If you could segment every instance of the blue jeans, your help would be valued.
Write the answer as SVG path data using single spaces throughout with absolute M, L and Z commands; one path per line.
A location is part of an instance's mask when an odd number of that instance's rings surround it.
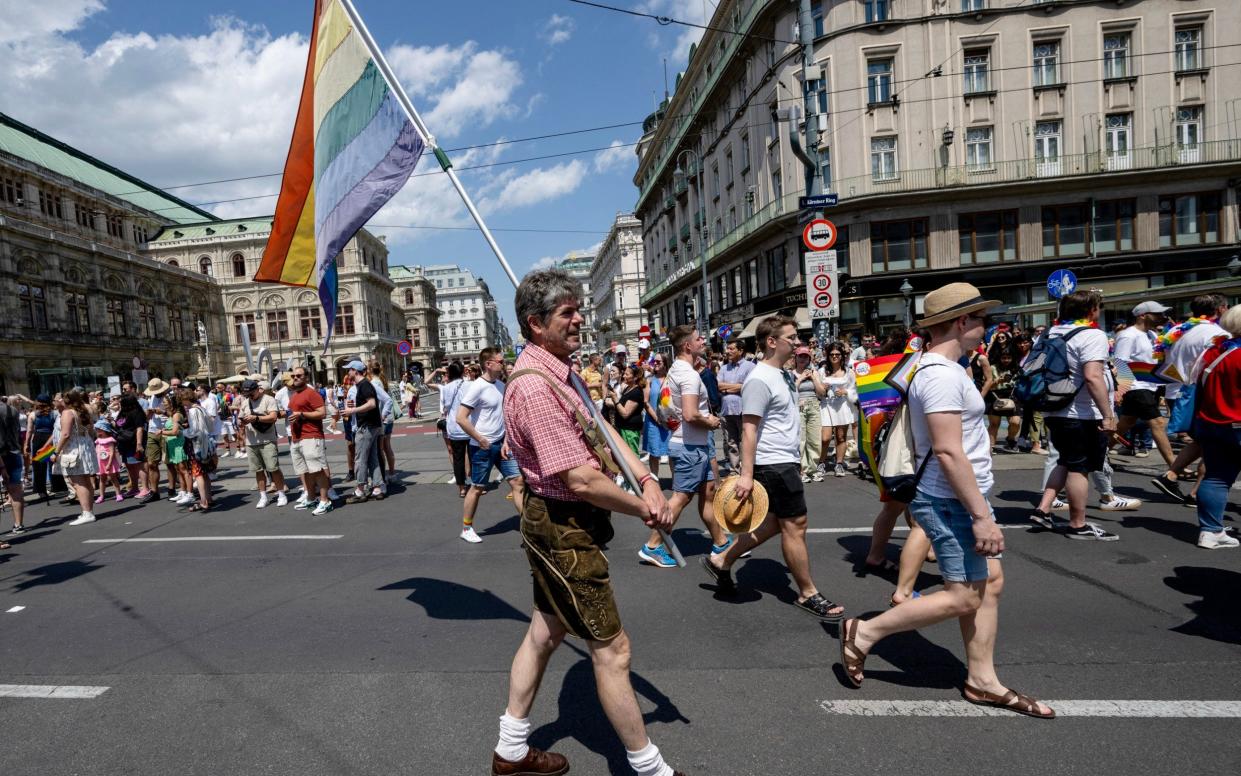
M 692 444 L 688 445 L 669 443 L 669 455 L 672 459 L 673 469 L 673 491 L 680 493 L 695 493 L 708 482 L 714 480 L 714 474 L 710 466 L 710 444 Z
M 502 438 L 491 443 L 490 447 L 485 450 L 470 441 L 469 450 L 471 466 L 470 474 L 471 484 L 478 488 L 486 488 L 493 467 L 499 470 L 504 479 L 510 480 L 520 476 L 520 471 L 515 459 L 511 456 L 505 460 L 501 455 L 504 439 Z
M 957 499 L 933 497 L 919 490 L 909 507 L 913 517 L 925 532 L 935 551 L 942 578 L 951 582 L 974 582 L 986 580 L 989 576 L 987 558 L 975 552 L 975 540 L 972 528 L 973 521 L 968 511 Z
M 1192 435 L 1193 439 L 1201 445 L 1206 473 L 1198 489 L 1197 515 L 1201 531 L 1217 533 L 1223 530 L 1223 516 L 1228 500 L 1229 490 L 1241 472 L 1241 424 L 1217 424 L 1195 419 Z

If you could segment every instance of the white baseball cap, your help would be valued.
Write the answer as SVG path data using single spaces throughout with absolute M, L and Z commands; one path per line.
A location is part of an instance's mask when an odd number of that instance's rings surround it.
M 1145 301 L 1134 307 L 1131 313 L 1136 317 L 1145 314 L 1164 314 L 1173 308 L 1161 304 L 1155 301 Z

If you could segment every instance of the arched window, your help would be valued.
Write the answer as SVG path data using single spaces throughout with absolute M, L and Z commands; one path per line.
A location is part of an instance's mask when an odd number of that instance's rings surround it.
M 246 274 L 245 260 L 242 254 L 238 253 L 232 256 L 231 260 L 232 264 L 233 276 L 239 278 L 244 277 Z
M 211 262 L 210 257 L 204 256 L 199 259 L 199 267 L 202 274 L 210 276 L 211 274 Z
M 174 259 L 167 262 L 169 266 L 173 267 L 177 267 L 179 266 L 178 262 Z
M 413 294 L 412 289 L 405 289 L 405 305 L 413 305 Z

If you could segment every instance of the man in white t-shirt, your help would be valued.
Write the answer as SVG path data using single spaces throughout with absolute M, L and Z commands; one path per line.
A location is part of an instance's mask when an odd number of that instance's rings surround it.
M 521 514 L 523 481 L 517 462 L 511 455 L 505 438 L 506 432 L 503 404 L 505 384 L 500 378 L 505 374 L 502 354 L 496 348 L 487 348 L 480 351 L 479 360 L 483 371 L 480 378 L 465 384 L 456 412 L 456 421 L 460 428 L 471 440 L 469 446 L 471 487 L 464 498 L 462 539 L 470 543 L 478 543 L 482 541 L 472 527 L 479 499 L 485 490 L 493 467 L 498 469 L 509 485 L 516 510 Z
M 801 418 L 793 380 L 783 367 L 799 344 L 795 319 L 780 315 L 764 318 L 756 328 L 756 343 L 763 348 L 763 360 L 756 364 L 742 384 L 741 399 L 742 431 L 739 463 L 740 475 L 735 488 L 736 498 L 744 501 L 750 494 L 756 481 L 763 485 L 769 500 L 768 513 L 756 531 L 739 536 L 724 552 L 704 555 L 701 562 L 722 593 L 732 593 L 735 589 L 730 570 L 733 563 L 745 553 L 779 534 L 786 563 L 799 591 L 796 607 L 826 622 L 840 622 L 845 608 L 832 602 L 820 593 L 812 580 L 805 538 L 808 520 L 800 469 Z
M 667 333 L 675 356 L 664 380 L 659 409 L 671 434 L 667 443 L 673 470 L 673 495 L 668 502 L 675 521 L 693 497 L 697 495 L 700 518 L 712 537 L 712 552 L 723 552 L 731 541 L 714 518 L 712 503 L 715 477 L 711 465 L 711 448 L 708 437 L 720 426 L 720 417 L 711 415 L 707 391 L 701 377 L 695 368 L 695 361 L 706 351 L 706 341 L 693 325 L 686 324 L 674 327 Z M 638 554 L 641 561 L 660 568 L 676 568 L 676 563 L 664 545 L 658 531 L 653 530 Z
M 1042 499 L 1031 520 L 1046 525 L 1055 496 L 1063 487 L 1066 491 L 1071 517 L 1067 526 L 1052 524 L 1055 530 L 1070 538 L 1103 541 L 1116 541 L 1119 537 L 1084 519 L 1089 491 L 1088 474 L 1104 470 L 1107 437 L 1115 431 L 1117 423 L 1111 395 L 1114 386 L 1108 369 L 1109 345 L 1106 333 L 1097 327 L 1102 297 L 1095 291 L 1077 291 L 1060 299 L 1060 322 L 1047 331 L 1046 337 L 1070 337 L 1065 344 L 1070 375 L 1078 389 L 1072 401 L 1064 408 L 1045 412 L 1044 418 L 1052 444 L 1060 457 L 1046 483 Z
M 967 283 L 953 283 L 929 293 L 924 300 L 925 317 L 917 325 L 930 331 L 930 344 L 910 382 L 907 399 L 914 437 L 914 459 L 922 469 L 910 511 L 933 543 L 945 589 L 907 601 L 869 620 L 847 619 L 840 625 L 841 661 L 846 677 L 854 687 L 861 687 L 865 659 L 879 641 L 893 634 L 924 628 L 954 617 L 960 621 L 967 658 L 963 697 L 973 703 L 1043 718 L 1055 717 L 1050 707 L 1004 686 L 995 673 L 994 648 L 998 627 L 998 608 L 1003 579 L 1000 558 L 1005 541 L 986 496 L 993 482 L 985 405 L 981 393 L 958 362 L 978 348 L 986 327 L 986 311 L 1002 303 L 984 299 L 977 288 Z
M 1199 322 L 1185 330 L 1165 355 L 1163 373 L 1168 377 L 1182 382 L 1168 386 L 1167 396 L 1172 416 L 1186 411 L 1192 415 L 1196 389 L 1194 385 L 1198 372 L 1204 366 L 1199 360 L 1218 336 L 1228 337 L 1229 333 L 1218 324 L 1218 320 L 1228 308 L 1227 299 L 1220 294 L 1204 294 L 1191 299 L 1189 314 Z M 1187 466 L 1202 456 L 1201 447 L 1191 439 L 1181 450 L 1166 472 L 1150 481 L 1159 489 L 1177 501 L 1185 504 L 1186 498 L 1180 491 L 1179 478 Z
M 1167 420 L 1160 411 L 1161 385 L 1153 382 L 1137 380 L 1120 396 L 1120 415 L 1117 425 L 1116 438 L 1122 437 L 1140 420 L 1147 421 L 1157 448 L 1167 464 L 1172 465 L 1173 455 L 1166 431 Z M 1154 363 L 1155 332 L 1166 320 L 1166 314 L 1171 308 L 1154 301 L 1146 301 L 1133 308 L 1134 324 L 1117 333 L 1113 347 L 1114 362 L 1131 362 Z M 1136 452 L 1144 458 L 1148 453 L 1144 448 Z

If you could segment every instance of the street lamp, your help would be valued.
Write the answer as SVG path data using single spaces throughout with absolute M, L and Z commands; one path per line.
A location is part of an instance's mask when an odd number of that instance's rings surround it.
M 697 151 L 691 148 L 681 149 L 676 156 L 676 167 L 673 174 L 674 182 L 679 178 L 684 179 L 687 174 L 681 163 L 682 156 L 686 154 L 692 154 L 698 173 L 697 204 L 701 206 L 698 210 L 702 211 L 702 221 L 700 235 L 697 240 L 699 250 L 697 251 L 701 264 L 701 281 L 702 285 L 701 304 L 698 313 L 698 327 L 705 337 L 709 322 L 708 313 L 710 302 L 710 294 L 705 252 L 705 237 L 708 221 L 706 213 L 703 179 L 704 174 L 702 161 Z M 691 245 L 694 238 L 691 227 Z
M 1226 266 L 1230 276 L 1235 277 L 1241 275 L 1241 256 L 1233 255 Z
M 910 309 L 910 302 L 911 296 L 914 290 L 908 279 L 903 279 L 902 283 L 899 289 L 904 299 L 904 313 L 903 317 L 904 325 L 907 329 L 912 327 L 912 317 Z

